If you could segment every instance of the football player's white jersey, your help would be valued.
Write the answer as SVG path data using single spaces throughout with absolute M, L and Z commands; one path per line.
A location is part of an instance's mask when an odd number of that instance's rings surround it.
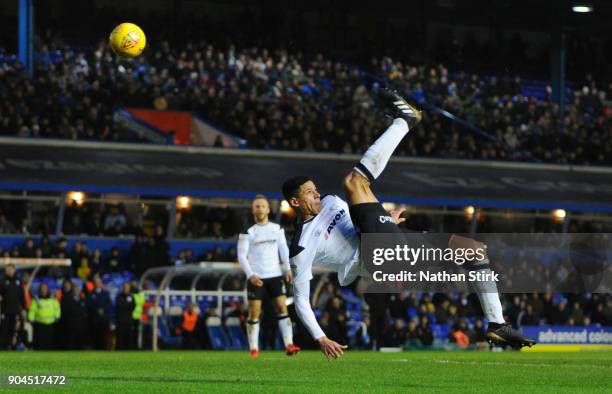
M 294 276 L 294 301 L 297 313 L 313 338 L 318 339 L 325 336 L 317 321 L 310 304 L 310 281 L 313 277 L 312 272 L 313 265 L 324 267 L 337 272 L 340 285 L 347 285 L 357 278 L 360 273 L 359 254 L 360 238 L 352 222 L 347 203 L 337 196 L 328 195 L 321 198 L 321 211 L 314 217 L 300 224 L 297 230 L 290 249 L 291 265 Z
M 291 265 L 294 272 L 294 280 L 298 282 L 312 280 L 312 266 L 316 265 L 329 269 L 338 273 L 338 279 L 341 285 L 348 285 L 356 279 L 359 273 L 359 256 L 360 238 L 354 226 L 349 213 L 349 207 L 345 201 L 334 195 L 326 195 L 321 200 L 321 211 L 314 217 L 300 224 L 291 247 Z
M 255 275 L 263 279 L 281 276 L 285 270 L 285 272 L 289 271 L 289 252 L 284 231 L 281 226 L 275 223 L 269 222 L 266 224 L 255 224 L 248 229 L 245 233 L 239 235 L 237 251 L 239 262 L 247 277 L 248 278 Z M 284 268 L 281 270 L 281 262 Z

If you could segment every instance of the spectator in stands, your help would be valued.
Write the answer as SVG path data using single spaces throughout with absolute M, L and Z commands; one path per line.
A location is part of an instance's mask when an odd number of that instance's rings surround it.
M 89 332 L 91 333 L 94 349 L 99 350 L 103 350 L 108 349 L 108 338 L 110 327 L 110 318 L 112 310 L 112 303 L 108 292 L 104 287 L 100 275 L 96 274 L 93 278 L 93 284 L 94 288 L 88 293 L 86 297 L 87 313 L 89 321 Z
M 42 254 L 44 258 L 49 258 L 53 255 L 52 254 L 53 247 L 48 235 L 44 235 L 41 239 L 40 247 L 42 251 Z
M 435 321 L 439 324 L 446 324 L 449 320 L 449 315 L 450 301 L 448 300 L 444 300 L 435 310 Z
M 391 318 L 405 319 L 408 307 L 408 303 L 409 301 L 407 297 L 408 293 L 404 292 L 397 294 L 390 294 L 389 310 Z
M 104 272 L 109 272 L 116 273 L 124 271 L 124 263 L 122 258 L 121 258 L 119 249 L 116 247 L 112 247 L 110 254 L 105 263 L 104 266 L 105 269 Z
M 141 234 L 137 233 L 135 236 L 134 242 L 131 247 L 129 256 L 128 263 L 131 267 L 130 271 L 135 273 L 139 278 L 142 274 L 147 268 L 145 257 L 145 247 L 144 238 Z
M 233 247 L 229 247 L 226 253 L 223 261 L 234 262 L 238 261 L 237 260 L 237 252 L 236 248 L 232 246 Z
M 85 204 L 82 209 L 81 213 L 82 219 L 81 233 L 84 233 L 90 235 L 102 235 L 102 231 L 100 229 L 100 213 L 93 207 L 87 204 Z
M 223 234 L 223 226 L 221 222 L 215 222 L 217 221 L 213 222 L 212 223 L 211 228 L 211 232 L 210 236 L 215 238 L 218 239 L 222 239 L 224 235 Z
M 131 286 L 129 282 L 124 282 L 122 292 L 117 296 L 115 304 L 116 328 L 116 346 L 117 350 L 128 350 L 132 348 L 134 333 L 133 314 L 135 307 L 135 300 L 132 294 Z
M 518 327 L 524 326 L 535 325 L 539 325 L 539 318 L 535 315 L 532 304 L 526 304 L 525 309 L 519 312 L 516 323 Z
M 85 257 L 90 258 L 91 256 L 87 243 L 83 242 L 81 242 L 81 246 L 80 251 L 79 253 L 81 257 Z
M 474 323 L 473 329 L 469 331 L 469 335 L 470 343 L 475 344 L 477 348 L 484 348 L 488 347 L 484 325 L 482 319 L 477 319 Z
M 78 278 L 85 281 L 86 280 L 92 275 L 92 271 L 89 265 L 89 259 L 85 257 L 81 257 L 81 259 L 76 273 Z
M 185 263 L 188 264 L 194 263 L 193 252 L 194 251 L 190 248 L 189 248 L 185 250 L 185 256 L 184 254 Z M 224 260 L 227 261 L 231 261 L 229 260 Z M 235 251 L 235 248 L 234 249 Z
M 70 279 L 66 278 L 62 281 L 62 286 L 60 289 L 56 290 L 55 295 L 56 298 L 60 304 L 61 305 L 63 295 L 67 293 L 69 294 L 72 290 L 73 284 Z
M 16 234 L 17 233 L 17 229 L 16 228 L 11 222 L 7 220 L 6 216 L 2 213 L 0 211 L 0 233 L 12 234 Z
M 70 216 L 66 213 L 64 228 L 63 233 L 68 235 L 77 234 L 81 234 L 85 233 L 83 230 L 83 226 L 81 222 L 81 218 L 79 214 L 75 214 Z
M 20 257 L 28 258 L 32 258 L 35 257 L 35 251 L 34 240 L 30 237 L 28 237 L 23 244 L 20 249 Z
M 206 251 L 205 251 L 202 257 L 202 259 L 203 261 L 210 262 L 214 261 L 214 255 L 213 250 L 208 250 Z
M 55 330 L 56 322 L 61 318 L 61 309 L 58 301 L 54 296 L 50 294 L 49 289 L 46 283 L 42 282 L 39 286 L 38 295 L 32 300 L 28 314 L 28 319 L 32 322 L 34 327 L 33 344 L 34 349 L 39 350 L 51 350 L 56 348 L 55 337 Z
M 556 324 L 561 325 L 566 324 L 569 318 L 569 312 L 567 309 L 567 301 L 563 300 L 558 303 L 556 307 L 551 314 L 549 324 Z
M 11 251 L 11 257 L 18 258 L 20 257 L 20 249 L 18 245 L 14 245 Z
M 213 260 L 216 261 L 224 261 L 225 255 L 220 245 L 216 245 L 213 251 Z
M 458 323 L 454 323 L 451 328 L 448 338 L 450 343 L 454 343 L 458 347 L 462 349 L 468 348 L 470 344 L 470 341 L 465 324 L 462 322 Z
M 603 301 L 597 303 L 594 310 L 591 315 L 592 323 L 604 325 L 608 325 L 612 324 L 612 301 L 608 300 L 605 304 Z
M 569 319 L 571 319 L 578 324 L 582 324 L 582 321 L 583 323 L 585 317 L 584 313 L 584 309 L 581 305 L 579 301 L 574 301 L 573 306 L 569 313 Z
M 404 349 L 419 349 L 423 347 L 421 342 L 417 323 L 419 321 L 415 319 L 411 319 L 408 323 L 405 336 L 406 338 L 404 345 Z
M 424 347 L 428 347 L 432 345 L 434 340 L 433 332 L 430 325 L 428 317 L 424 315 L 420 317 L 420 321 L 418 329 L 419 338 Z
M 378 350 L 383 345 L 384 333 L 387 329 L 388 313 L 388 306 L 389 294 L 367 293 L 364 297 L 369 309 L 371 322 L 370 327 L 369 335 L 373 349 Z
M 404 320 L 400 318 L 396 318 L 393 322 L 393 325 L 389 327 L 388 331 L 385 333 L 384 346 L 391 347 L 403 347 L 407 339 L 405 325 Z
M 78 239 L 73 245 L 72 251 L 69 256 L 71 260 L 71 267 L 73 271 L 80 265 L 81 257 L 81 250 L 82 244 Z M 75 272 L 72 274 L 74 275 L 77 273 Z
M 103 262 L 102 253 L 100 249 L 96 248 L 90 256 L 83 253 L 83 255 L 87 257 L 92 274 L 97 274 L 95 273 L 104 274 L 105 272 L 105 268 Z M 82 249 L 84 253 L 87 249 L 87 246 L 84 243 Z
M 347 323 L 348 319 L 347 317 L 343 299 L 339 296 L 336 295 L 329 300 L 326 310 L 329 316 L 329 326 L 328 330 L 329 336 L 340 343 L 348 343 L 348 330 Z
M 10 348 L 13 349 L 17 346 L 16 328 L 19 323 L 24 320 L 25 316 L 26 305 L 22 282 L 17 276 L 15 266 L 9 263 L 4 270 L 4 277 L 0 279 L 0 349 Z
M 68 242 L 66 238 L 62 237 L 57 242 L 53 247 L 53 249 L 52 254 L 55 256 L 59 256 L 61 253 L 65 257 L 69 255 L 70 254 L 67 249 Z
M 159 255 L 162 248 L 158 247 L 157 241 L 155 237 L 149 237 L 147 240 L 147 245 L 144 252 L 143 259 L 145 266 L 143 267 L 145 271 L 149 268 L 162 266 L 166 265 L 166 256 Z
M 199 315 L 193 303 L 189 303 L 186 309 L 183 311 L 181 328 L 182 336 L 182 349 L 197 349 L 196 330 L 197 324 L 199 317 Z
M 82 350 L 87 342 L 87 319 L 85 302 L 81 297 L 81 290 L 69 280 L 65 280 L 62 288 L 61 305 L 61 317 L 58 326 L 58 332 L 62 349 L 69 350 Z
M 155 226 L 154 243 L 154 252 L 156 257 L 154 266 L 166 266 L 170 265 L 170 261 L 169 254 L 170 246 L 166 239 L 164 228 L 159 224 Z
M 105 235 L 116 235 L 123 234 L 127 227 L 127 219 L 124 213 L 120 211 L 120 207 L 117 205 L 112 205 L 108 213 L 105 218 L 104 222 L 103 229 Z

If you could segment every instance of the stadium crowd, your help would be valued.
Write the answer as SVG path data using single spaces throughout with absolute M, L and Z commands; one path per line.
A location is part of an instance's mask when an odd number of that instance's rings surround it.
M 90 251 L 85 242 L 76 242 L 70 252 L 63 237 L 53 244 L 45 236 L 36 244 L 31 237 L 14 250 L 0 252 L 0 256 L 25 257 L 37 256 L 71 258 L 74 267 L 50 267 L 37 273 L 47 279 L 39 282 L 36 292 L 31 291 L 28 269 L 17 275 L 13 267 L 7 267 L 0 280 L 3 346 L 17 347 L 17 342 L 39 349 L 64 348 L 85 348 L 106 349 L 112 347 L 113 333 L 118 349 L 134 348 L 135 329 L 141 318 L 148 320 L 147 314 L 133 305 L 140 291 L 132 279 L 141 275 L 144 269 L 157 265 L 184 264 L 192 258 L 189 251 L 182 251 L 173 260 L 168 257 L 166 240 L 156 237 L 137 236 L 129 253 L 121 253 L 116 247 L 104 254 L 99 250 Z M 448 340 L 449 346 L 468 347 L 484 347 L 484 320 L 475 294 L 437 294 L 406 292 L 398 294 L 363 294 L 358 283 L 348 289 L 340 289 L 332 277 L 322 276 L 314 285 L 312 304 L 318 313 L 321 326 L 331 338 L 361 348 L 395 347 L 418 348 L 432 346 L 435 339 Z M 517 326 L 547 324 L 583 326 L 612 324 L 612 297 L 608 294 L 587 294 L 536 293 L 503 295 L 503 302 L 507 320 Z M 205 330 L 205 318 L 216 314 L 215 309 L 196 310 L 194 306 L 184 305 L 186 314 L 198 313 L 198 318 L 183 315 L 175 331 L 188 349 L 209 346 Z M 224 303 L 224 317 L 235 316 L 246 322 L 246 306 L 234 300 Z M 213 260 L 236 261 L 235 249 L 230 248 L 225 254 L 219 246 L 201 256 Z M 22 330 L 25 319 L 34 323 L 33 344 L 27 343 Z M 297 338 L 306 345 L 313 345 L 304 329 L 298 329 Z M 110 277 L 122 277 L 120 287 L 109 292 Z M 238 277 L 228 281 L 228 289 L 239 290 L 243 287 Z M 53 293 L 49 290 L 48 281 L 62 281 L 62 287 Z M 269 325 L 271 345 L 275 340 L 275 322 Z M 18 327 L 19 339 L 9 328 Z M 145 309 L 151 305 L 149 300 L 141 299 L 141 304 L 148 303 Z M 435 327 L 448 326 L 448 333 Z
M 143 135 L 133 135 L 112 123 L 113 111 L 119 106 L 195 111 L 230 132 L 245 138 L 252 148 L 361 153 L 384 126 L 384 120 L 377 111 L 371 92 L 387 82 L 423 105 L 426 120 L 399 148 L 399 155 L 453 157 L 483 159 L 532 159 L 555 163 L 610 164 L 612 119 L 606 107 L 612 85 L 604 86 L 590 74 L 575 87 L 563 114 L 551 99 L 551 86 L 542 85 L 535 94 L 519 76 L 502 74 L 494 76 L 449 69 L 442 64 L 412 63 L 403 59 L 376 57 L 368 64 L 357 65 L 336 61 L 320 54 L 306 55 L 301 52 L 261 47 L 239 48 L 232 44 L 217 46 L 205 41 L 191 41 L 178 48 L 167 41 L 152 44 L 144 57 L 128 62 L 117 60 L 103 41 L 93 48 L 74 48 L 49 33 L 38 40 L 35 78 L 29 79 L 21 66 L 6 54 L 0 55 L 0 98 L 0 135 L 119 141 L 144 141 Z M 439 114 L 432 105 L 447 111 L 486 132 L 484 136 Z
M 85 203 L 81 208 L 74 206 L 66 208 L 65 219 L 64 236 L 34 238 L 0 214 L 0 233 L 25 234 L 23 244 L 16 244 L 4 250 L 0 247 L 0 257 L 43 257 L 70 258 L 72 266 L 42 268 L 37 275 L 55 283 L 72 281 L 86 314 L 79 314 L 83 328 L 89 324 L 87 308 L 88 290 L 84 286 L 104 288 L 112 277 L 122 277 L 124 281 L 140 277 L 147 268 L 184 264 L 199 261 L 236 261 L 236 247 L 224 247 L 214 242 L 228 238 L 223 234 L 209 238 L 209 248 L 197 253 L 189 248 L 180 249 L 170 256 L 170 245 L 165 233 L 165 225 L 153 224 L 146 233 L 140 227 L 131 225 L 136 222 L 123 205 L 108 204 L 103 207 Z M 335 281 L 322 277 L 313 292 L 313 307 L 318 311 L 320 324 L 331 337 L 358 347 L 404 346 L 411 348 L 429 346 L 442 335 L 452 343 L 481 346 L 483 320 L 477 301 L 466 295 L 451 296 L 405 293 L 398 295 L 363 295 L 357 286 L 348 290 L 334 286 Z M 505 296 L 504 302 L 508 320 L 517 326 L 545 323 L 549 324 L 587 326 L 593 324 L 612 325 L 612 300 L 608 295 L 588 294 L 577 296 L 548 293 Z M 498 269 L 505 267 L 513 277 L 528 277 L 539 283 L 548 283 L 568 272 L 568 266 L 563 261 L 553 264 L 541 264 L 552 257 L 538 252 L 527 254 L 521 252 L 510 258 L 491 253 Z M 200 224 L 185 228 L 200 228 L 203 222 L 215 228 L 214 221 L 228 225 L 229 217 L 246 217 L 239 209 L 200 207 L 201 211 L 185 212 L 185 227 L 193 220 Z M 199 324 L 189 324 L 192 335 L 185 339 L 189 347 L 207 346 L 203 319 L 215 311 L 201 307 Z M 133 236 L 127 248 L 109 247 L 107 251 L 87 244 L 94 239 L 86 235 L 117 237 Z M 118 327 L 119 287 L 115 286 L 112 290 L 112 302 L 106 305 L 105 320 L 116 328 L 117 341 L 121 331 Z M 419 229 L 431 227 L 428 215 L 414 215 L 404 224 L 409 228 Z M 224 316 L 229 315 L 245 319 L 246 312 L 240 303 L 232 302 L 224 306 Z M 460 232 L 465 227 L 466 217 L 452 216 L 446 226 Z M 21 219 L 32 215 L 21 215 L 21 208 L 5 204 L 4 208 Z M 242 282 L 237 278 L 228 281 L 227 290 L 242 290 Z M 296 337 L 303 343 L 313 345 L 305 332 L 298 330 Z M 74 231 L 68 230 L 75 216 L 84 227 Z M 273 347 L 275 322 L 268 326 L 271 333 L 266 341 Z M 108 346 L 110 328 L 100 335 L 107 339 L 95 346 Z M 78 346 L 92 346 L 101 339 L 89 339 Z M 588 227 L 574 228 L 575 232 L 599 232 Z M 27 294 L 26 299 L 38 298 L 38 291 Z M 435 328 L 446 325 L 452 329 L 447 333 Z M 61 308 L 62 299 L 50 291 L 48 298 L 56 297 Z M 22 275 L 21 280 L 27 284 L 28 272 Z M 65 346 L 56 340 L 51 346 Z M 237 231 L 231 224 L 228 231 Z M 55 223 L 50 219 L 40 223 Z M 72 240 L 69 248 L 67 236 Z M 36 343 L 35 347 L 47 347 Z

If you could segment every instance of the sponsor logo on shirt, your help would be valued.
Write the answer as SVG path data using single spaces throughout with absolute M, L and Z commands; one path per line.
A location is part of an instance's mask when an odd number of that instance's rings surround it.
M 328 239 L 331 232 L 335 227 L 340 220 L 346 213 L 344 209 L 341 209 L 334 217 L 332 221 L 331 221 L 324 234 L 324 239 L 326 240 Z
M 394 223 L 394 221 L 392 217 L 388 216 L 379 216 L 379 222 L 383 224 L 388 222 L 390 223 Z

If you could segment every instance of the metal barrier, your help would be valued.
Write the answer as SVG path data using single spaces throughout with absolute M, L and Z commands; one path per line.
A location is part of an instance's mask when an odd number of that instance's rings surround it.
M 233 263 L 207 262 L 206 263 L 190 264 L 180 266 L 158 267 L 147 270 L 141 277 L 139 285 L 141 289 L 146 281 L 150 280 L 151 276 L 159 275 L 163 275 L 157 289 L 144 291 L 145 296 L 155 295 L 155 300 L 153 308 L 153 312 L 152 351 L 158 351 L 158 319 L 160 310 L 159 306 L 161 298 L 164 297 L 163 318 L 168 319 L 170 300 L 170 296 L 189 296 L 194 300 L 199 296 L 213 296 L 217 297 L 217 312 L 218 316 L 222 316 L 223 297 L 228 296 L 237 296 L 246 298 L 246 288 L 243 280 L 243 289 L 238 291 L 229 291 L 223 290 L 223 285 L 228 277 L 233 274 L 241 274 L 242 272 L 238 266 Z M 205 274 L 221 274 L 216 289 L 212 290 L 196 290 L 198 282 Z M 176 276 L 193 275 L 191 283 L 191 288 L 187 290 L 174 290 L 170 288 L 170 284 Z M 139 330 L 139 344 L 142 344 L 142 330 Z

